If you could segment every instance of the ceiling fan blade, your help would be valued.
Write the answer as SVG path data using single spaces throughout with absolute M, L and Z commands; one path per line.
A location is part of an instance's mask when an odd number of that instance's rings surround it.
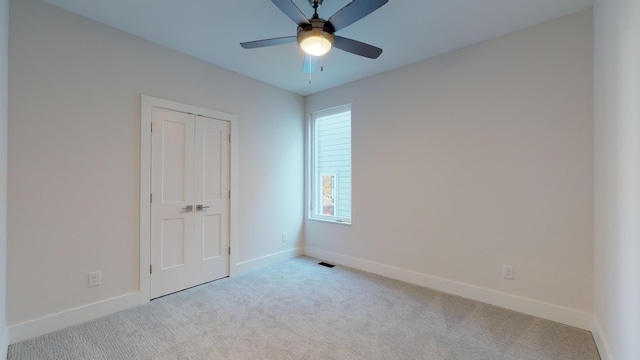
M 372 59 L 375 59 L 379 57 L 383 50 L 374 46 L 351 39 L 339 36 L 335 36 L 334 47 L 341 49 L 341 50 Z
M 294 4 L 292 0 L 272 0 L 273 4 L 277 7 L 286 15 L 298 25 L 306 24 L 310 24 L 309 20 L 306 17 L 298 7 Z
M 317 63 L 318 59 L 317 57 L 306 54 L 304 59 L 303 68 L 303 73 L 308 74 L 313 73 L 317 67 Z
M 267 39 L 253 41 L 240 43 L 241 47 L 246 49 L 250 49 L 271 46 L 278 45 L 287 43 L 296 42 L 298 38 L 295 36 L 286 36 L 288 37 L 283 37 Z
M 354 0 L 348 4 L 333 15 L 328 20 L 336 31 L 346 27 L 354 23 L 373 12 L 388 2 L 388 0 Z

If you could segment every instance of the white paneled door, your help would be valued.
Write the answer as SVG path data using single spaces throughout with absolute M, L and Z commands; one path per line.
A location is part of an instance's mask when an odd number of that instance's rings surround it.
M 229 122 L 165 109 L 152 108 L 152 182 L 151 219 L 151 298 L 155 298 L 229 275 L 229 128 Z

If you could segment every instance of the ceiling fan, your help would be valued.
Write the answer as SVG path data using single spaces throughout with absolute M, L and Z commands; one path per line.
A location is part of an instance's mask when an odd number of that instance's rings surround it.
M 288 36 L 240 43 L 244 49 L 250 49 L 290 43 L 297 41 L 299 45 L 306 54 L 303 71 L 311 73 L 315 67 L 315 57 L 322 56 L 329 52 L 332 47 L 357 55 L 373 59 L 378 58 L 382 52 L 380 48 L 334 34 L 338 31 L 354 23 L 370 14 L 388 2 L 388 0 L 354 0 L 338 11 L 327 20 L 320 18 L 317 11 L 323 0 L 307 0 L 314 10 L 313 17 L 309 20 L 291 0 L 271 0 L 278 8 L 298 25 L 296 36 Z

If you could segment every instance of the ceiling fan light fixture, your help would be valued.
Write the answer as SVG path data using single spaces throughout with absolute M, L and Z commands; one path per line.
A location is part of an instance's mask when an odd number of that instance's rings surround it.
M 297 36 L 298 43 L 302 50 L 306 53 L 313 56 L 322 56 L 329 52 L 334 43 L 334 35 L 325 31 L 321 28 L 311 27 L 312 28 L 299 29 Z

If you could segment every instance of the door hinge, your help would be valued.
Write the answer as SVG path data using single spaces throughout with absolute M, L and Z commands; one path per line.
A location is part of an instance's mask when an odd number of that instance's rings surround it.
M 151 133 L 153 130 L 153 123 L 149 124 L 151 125 Z
M 229 143 L 231 143 L 231 138 L 232 138 L 230 133 L 229 136 Z
M 150 274 L 152 274 L 152 265 L 150 265 Z
M 231 248 L 229 246 L 228 250 L 230 256 L 231 254 Z
M 152 202 L 152 194 L 150 194 L 150 202 Z
M 229 190 L 228 194 L 228 198 L 231 199 L 231 191 Z

